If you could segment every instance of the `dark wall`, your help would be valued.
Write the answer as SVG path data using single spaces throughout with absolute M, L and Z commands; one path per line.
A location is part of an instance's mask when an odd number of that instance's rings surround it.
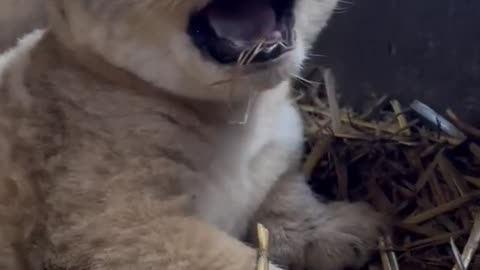
M 405 102 L 417 98 L 443 112 L 449 106 L 471 121 L 480 124 L 480 1 L 476 0 L 348 0 L 352 3 L 343 3 L 327 28 L 320 37 L 315 53 L 326 57 L 315 57 L 316 64 L 325 65 L 332 68 L 337 78 L 340 90 L 346 103 L 356 104 L 372 92 L 390 94 Z

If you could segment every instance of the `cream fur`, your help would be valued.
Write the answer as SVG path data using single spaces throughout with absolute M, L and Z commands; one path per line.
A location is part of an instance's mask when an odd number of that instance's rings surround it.
M 0 181 L 0 269 L 126 269 L 196 269 L 249 270 L 255 268 L 256 252 L 244 242 L 254 243 L 250 229 L 260 220 L 272 231 L 272 261 L 286 268 L 324 270 L 339 270 L 345 267 L 358 267 L 366 262 L 384 225 L 379 215 L 365 204 L 334 203 L 326 204 L 316 199 L 301 176 L 299 164 L 302 147 L 302 122 L 289 96 L 291 74 L 298 73 L 308 47 L 326 23 L 336 4 L 336 0 L 298 0 L 296 5 L 298 45 L 294 51 L 266 65 L 260 71 L 249 65 L 232 81 L 233 70 L 204 59 L 188 39 L 184 30 L 189 13 L 207 4 L 208 0 L 121 0 L 111 1 L 89 0 L 48 0 L 50 27 L 28 35 L 15 48 L 0 56 L 0 163 L 2 170 Z M 257 93 L 245 125 L 228 123 L 245 112 L 245 103 L 252 92 Z M 212 86 L 216 82 L 227 80 L 223 84 Z

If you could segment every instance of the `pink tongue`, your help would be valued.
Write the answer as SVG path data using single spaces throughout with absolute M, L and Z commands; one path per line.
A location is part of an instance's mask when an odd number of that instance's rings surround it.
M 244 41 L 257 41 L 261 39 L 272 39 L 275 35 L 276 17 L 273 9 L 269 3 L 269 1 L 253 0 L 246 0 L 242 1 L 236 1 L 232 3 L 219 5 L 214 5 L 209 8 L 207 12 L 208 18 L 211 26 L 219 37 L 229 40 L 239 45 Z

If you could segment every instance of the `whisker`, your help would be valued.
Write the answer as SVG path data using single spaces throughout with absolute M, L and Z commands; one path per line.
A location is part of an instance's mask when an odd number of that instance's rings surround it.
M 353 2 L 345 0 L 340 0 L 339 3 L 339 5 L 335 8 L 334 13 L 340 14 L 338 13 L 344 13 L 348 12 L 348 11 L 354 4 Z
M 321 84 L 322 82 L 310 80 L 305 78 L 298 75 L 292 74 L 291 72 L 290 76 L 310 85 L 315 84 Z
M 341 4 L 353 5 L 354 3 L 352 1 L 344 0 L 339 0 L 338 2 Z
M 249 61 L 244 64 L 250 64 L 254 59 L 260 52 L 263 48 L 264 43 L 264 39 L 257 44 L 257 45 L 253 47 L 253 52 L 248 60 Z
M 307 53 L 307 56 L 312 57 L 327 57 L 327 55 L 317 54 L 311 53 Z
M 286 49 L 288 49 L 288 45 L 281 41 L 277 43 L 279 45 Z
M 245 65 L 243 64 L 247 61 L 245 60 L 248 59 L 248 55 L 250 54 L 251 50 L 249 49 L 247 50 L 242 51 L 237 61 L 237 67 L 240 66 Z

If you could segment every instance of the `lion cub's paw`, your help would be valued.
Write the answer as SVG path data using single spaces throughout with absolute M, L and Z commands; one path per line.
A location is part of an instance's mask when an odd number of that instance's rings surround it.
M 377 242 L 382 233 L 387 227 L 386 219 L 379 213 L 366 203 L 355 203 L 335 202 L 326 206 L 326 215 L 319 217 L 318 227 L 312 229 L 311 233 L 304 247 L 305 265 L 307 269 L 316 270 L 341 270 L 347 268 L 357 269 L 365 265 L 377 248 Z

